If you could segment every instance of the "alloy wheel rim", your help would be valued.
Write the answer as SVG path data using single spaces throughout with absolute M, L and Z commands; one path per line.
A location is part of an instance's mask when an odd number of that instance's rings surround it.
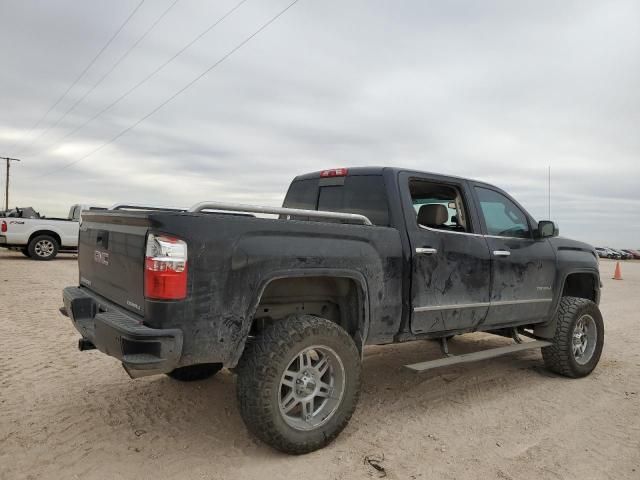
M 334 415 L 340 404 L 345 391 L 345 370 L 342 362 L 338 355 L 329 347 L 317 345 L 305 348 L 296 354 L 289 363 L 281 378 L 278 393 L 279 410 L 285 422 L 292 428 L 305 431 L 312 430 L 319 427 L 325 423 Z
M 595 321 L 591 315 L 585 314 L 578 319 L 574 327 L 572 338 L 572 353 L 576 362 L 581 365 L 588 363 L 594 355 L 597 339 L 597 329 Z
M 43 257 L 47 257 L 51 255 L 54 249 L 54 246 L 52 242 L 48 240 L 41 240 L 36 243 L 35 248 L 35 252 L 38 256 Z

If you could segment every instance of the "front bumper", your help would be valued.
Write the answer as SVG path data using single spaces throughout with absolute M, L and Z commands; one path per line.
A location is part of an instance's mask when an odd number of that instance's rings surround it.
M 68 287 L 63 290 L 64 314 L 68 316 L 84 340 L 85 350 L 87 340 L 102 352 L 120 360 L 128 374 L 133 378 L 167 372 L 177 367 L 182 352 L 183 338 L 182 330 L 176 329 L 156 329 L 145 326 L 141 321 L 109 302 L 81 287 Z

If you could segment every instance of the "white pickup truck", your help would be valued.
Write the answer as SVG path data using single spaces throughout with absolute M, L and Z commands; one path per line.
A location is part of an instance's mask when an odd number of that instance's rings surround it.
M 55 258 L 58 252 L 76 252 L 78 245 L 78 237 L 81 212 L 85 210 L 99 209 L 99 207 L 90 207 L 86 205 L 75 204 L 71 207 L 67 218 L 25 218 L 18 213 L 14 216 L 0 217 L 0 247 L 19 250 L 26 256 L 36 260 L 49 260 Z

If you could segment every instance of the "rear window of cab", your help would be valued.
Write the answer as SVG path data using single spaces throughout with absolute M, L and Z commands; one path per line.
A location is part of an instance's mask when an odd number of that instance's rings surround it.
M 291 184 L 284 201 L 283 207 L 290 208 L 361 214 L 369 218 L 374 225 L 383 226 L 389 226 L 388 202 L 383 177 L 379 175 L 358 175 L 339 178 L 325 179 L 320 178 L 296 180 Z

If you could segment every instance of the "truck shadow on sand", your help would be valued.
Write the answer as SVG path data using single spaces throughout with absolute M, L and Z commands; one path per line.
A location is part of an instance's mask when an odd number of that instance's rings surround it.
M 65 409 L 83 409 L 82 420 L 95 426 L 90 429 L 112 438 L 115 443 L 124 441 L 128 449 L 141 453 L 153 451 L 153 455 L 173 454 L 177 444 L 193 453 L 215 452 L 215 456 L 244 457 L 248 454 L 265 458 L 280 454 L 266 446 L 249 434 L 242 421 L 237 408 L 234 375 L 224 369 L 214 378 L 197 382 L 183 383 L 161 376 L 131 381 L 126 379 L 114 385 L 97 382 L 79 398 L 73 395 L 75 405 L 66 404 Z M 349 426 L 329 448 L 345 449 L 351 437 L 368 436 L 367 431 L 384 415 L 385 423 L 397 421 L 399 425 L 404 422 L 407 409 L 411 409 L 411 414 L 436 416 L 453 408 L 482 408 L 487 401 L 518 389 L 526 390 L 536 383 L 564 381 L 561 377 L 545 372 L 539 351 L 529 351 L 477 363 L 448 367 L 418 375 L 403 368 L 405 364 L 436 358 L 440 355 L 437 342 L 419 341 L 412 343 L 370 348 L 365 352 L 362 393 L 358 409 Z M 461 353 L 508 344 L 510 340 L 475 334 L 451 341 L 451 352 Z

